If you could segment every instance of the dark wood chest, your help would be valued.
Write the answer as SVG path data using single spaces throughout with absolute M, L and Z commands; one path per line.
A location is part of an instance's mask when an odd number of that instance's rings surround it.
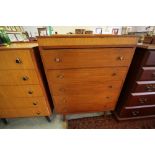
M 136 48 L 135 54 L 126 79 L 125 83 L 118 101 L 115 114 L 119 120 L 129 119 L 140 118 L 151 117 L 155 117 L 155 46 L 153 45 L 141 45 Z

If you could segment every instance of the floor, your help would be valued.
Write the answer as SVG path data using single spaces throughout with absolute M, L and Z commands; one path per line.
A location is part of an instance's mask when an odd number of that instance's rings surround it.
M 54 114 L 51 122 L 48 122 L 45 117 L 39 117 L 23 118 L 14 118 L 8 119 L 9 122 L 6 126 L 0 119 L 0 129 L 66 129 L 67 127 L 67 121 L 63 121 L 62 116 L 60 115 Z M 72 119 L 88 117 L 99 116 L 105 114 L 103 113 L 86 113 L 88 114 L 83 114 L 69 115 L 68 114 L 67 119 Z

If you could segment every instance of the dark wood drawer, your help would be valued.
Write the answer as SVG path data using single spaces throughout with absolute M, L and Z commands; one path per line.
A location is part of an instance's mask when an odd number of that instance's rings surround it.
M 127 100 L 126 101 L 126 106 L 142 106 L 146 105 L 144 106 L 151 105 L 155 105 L 155 92 L 152 92 L 148 93 L 134 93 L 130 94 Z
M 137 81 L 135 86 L 133 90 L 135 92 L 155 92 L 155 81 Z
M 154 81 L 155 79 L 155 67 L 142 67 L 142 69 L 140 73 L 140 75 L 138 79 L 138 80 L 145 81 Z
M 137 117 L 146 116 L 150 116 L 154 115 L 155 117 L 155 105 L 153 106 L 152 106 L 145 108 L 139 108 L 139 107 L 132 109 L 134 108 L 128 107 L 127 107 L 123 109 L 122 110 L 120 114 L 120 117 Z
M 155 51 L 148 51 L 145 61 L 145 63 L 144 64 L 148 66 L 152 66 L 155 65 Z

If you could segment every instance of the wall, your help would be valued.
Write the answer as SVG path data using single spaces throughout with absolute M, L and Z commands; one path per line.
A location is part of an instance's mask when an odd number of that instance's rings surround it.
M 82 29 L 91 30 L 95 33 L 96 28 L 102 28 L 102 33 L 105 34 L 112 34 L 112 29 L 114 28 L 118 28 L 119 30 L 118 34 L 121 34 L 121 31 L 122 27 L 120 26 L 53 26 L 54 33 L 57 32 L 59 33 L 57 34 L 68 34 L 66 33 L 70 32 L 74 33 L 75 31 L 75 29 Z M 38 34 L 37 27 L 41 27 L 42 26 L 23 26 L 24 30 L 28 32 L 30 34 L 28 35 L 33 37 L 38 36 Z

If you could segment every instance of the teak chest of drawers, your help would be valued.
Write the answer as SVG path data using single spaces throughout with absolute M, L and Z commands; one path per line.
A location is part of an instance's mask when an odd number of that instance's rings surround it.
M 8 47 L 0 47 L 0 118 L 24 117 L 33 116 L 49 116 L 51 115 L 50 104 L 49 106 L 50 97 L 48 96 L 48 92 L 47 88 L 45 89 L 46 85 L 44 81 L 45 76 L 43 76 L 41 61 L 38 54 L 39 54 L 37 46 L 37 44 L 29 43 L 15 43 L 17 44 L 13 44 Z
M 137 42 L 137 37 L 128 37 L 108 35 L 107 36 L 103 35 L 54 35 L 50 37 L 38 37 L 38 42 L 42 60 L 53 100 L 56 112 L 64 115 L 78 113 L 94 112 L 98 112 L 114 110 L 117 102 L 117 100 L 123 84 L 135 50 L 135 46 Z
M 116 115 L 119 120 L 132 119 L 150 117 L 155 117 L 155 45 L 147 45 L 143 44 L 143 45 L 137 47 L 136 50 L 131 66 L 128 73 L 126 81 L 119 99 L 117 108 L 116 109 Z

